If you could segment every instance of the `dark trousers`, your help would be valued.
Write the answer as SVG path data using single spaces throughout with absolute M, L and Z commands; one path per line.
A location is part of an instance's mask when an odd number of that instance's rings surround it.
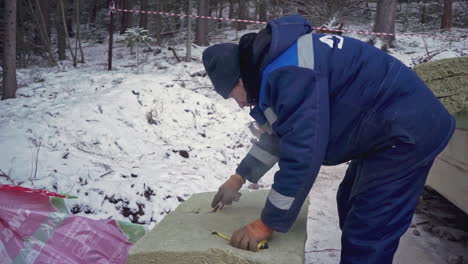
M 398 247 L 400 237 L 405 233 L 411 222 L 414 211 L 423 188 L 433 160 L 413 168 L 406 169 L 400 172 L 393 172 L 386 176 L 384 171 L 391 171 L 391 168 L 378 167 L 382 164 L 375 160 L 363 160 L 353 160 L 350 165 L 343 180 L 338 189 L 337 200 L 340 227 L 342 231 L 342 242 L 341 264 L 369 264 L 373 263 L 380 264 L 391 264 L 395 253 Z M 360 186 L 361 178 L 369 179 L 374 177 L 371 188 L 364 188 Z M 381 172 L 369 171 L 369 168 L 380 169 Z M 370 177 L 366 174 L 374 174 Z

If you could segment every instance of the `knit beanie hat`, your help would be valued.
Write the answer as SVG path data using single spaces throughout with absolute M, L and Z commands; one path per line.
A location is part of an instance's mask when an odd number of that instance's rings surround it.
M 202 56 L 203 63 L 207 73 L 217 93 L 221 95 L 224 99 L 228 99 L 231 92 L 240 78 L 239 48 L 237 44 L 227 43 L 223 43 L 221 44 L 216 44 L 205 49 Z

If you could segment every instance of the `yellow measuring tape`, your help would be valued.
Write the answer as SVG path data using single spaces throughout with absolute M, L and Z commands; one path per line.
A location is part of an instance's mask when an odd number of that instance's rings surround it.
M 265 238 L 265 240 L 260 241 L 257 246 L 257 249 L 268 249 L 268 245 L 267 242 L 268 242 Z M 228 241 L 231 241 L 231 238 L 228 236 L 220 232 L 214 231 L 212 233 L 213 235 L 217 235 L 222 238 Z

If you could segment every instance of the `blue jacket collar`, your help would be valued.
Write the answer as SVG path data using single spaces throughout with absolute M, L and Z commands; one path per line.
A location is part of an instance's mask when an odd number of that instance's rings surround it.
M 303 17 L 299 15 L 290 15 L 292 16 L 287 16 L 274 20 L 270 21 L 267 26 L 271 30 L 272 38 L 266 61 L 266 66 L 293 44 L 299 37 L 312 31 L 312 24 Z

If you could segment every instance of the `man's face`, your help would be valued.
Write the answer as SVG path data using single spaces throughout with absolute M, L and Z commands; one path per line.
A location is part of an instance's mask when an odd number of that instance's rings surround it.
M 236 85 L 233 89 L 230 94 L 230 98 L 231 98 L 235 99 L 238 104 L 240 108 L 244 108 L 246 106 L 250 106 L 252 105 L 248 103 L 247 97 L 247 93 L 243 84 L 242 78 L 241 80 L 240 78 Z

